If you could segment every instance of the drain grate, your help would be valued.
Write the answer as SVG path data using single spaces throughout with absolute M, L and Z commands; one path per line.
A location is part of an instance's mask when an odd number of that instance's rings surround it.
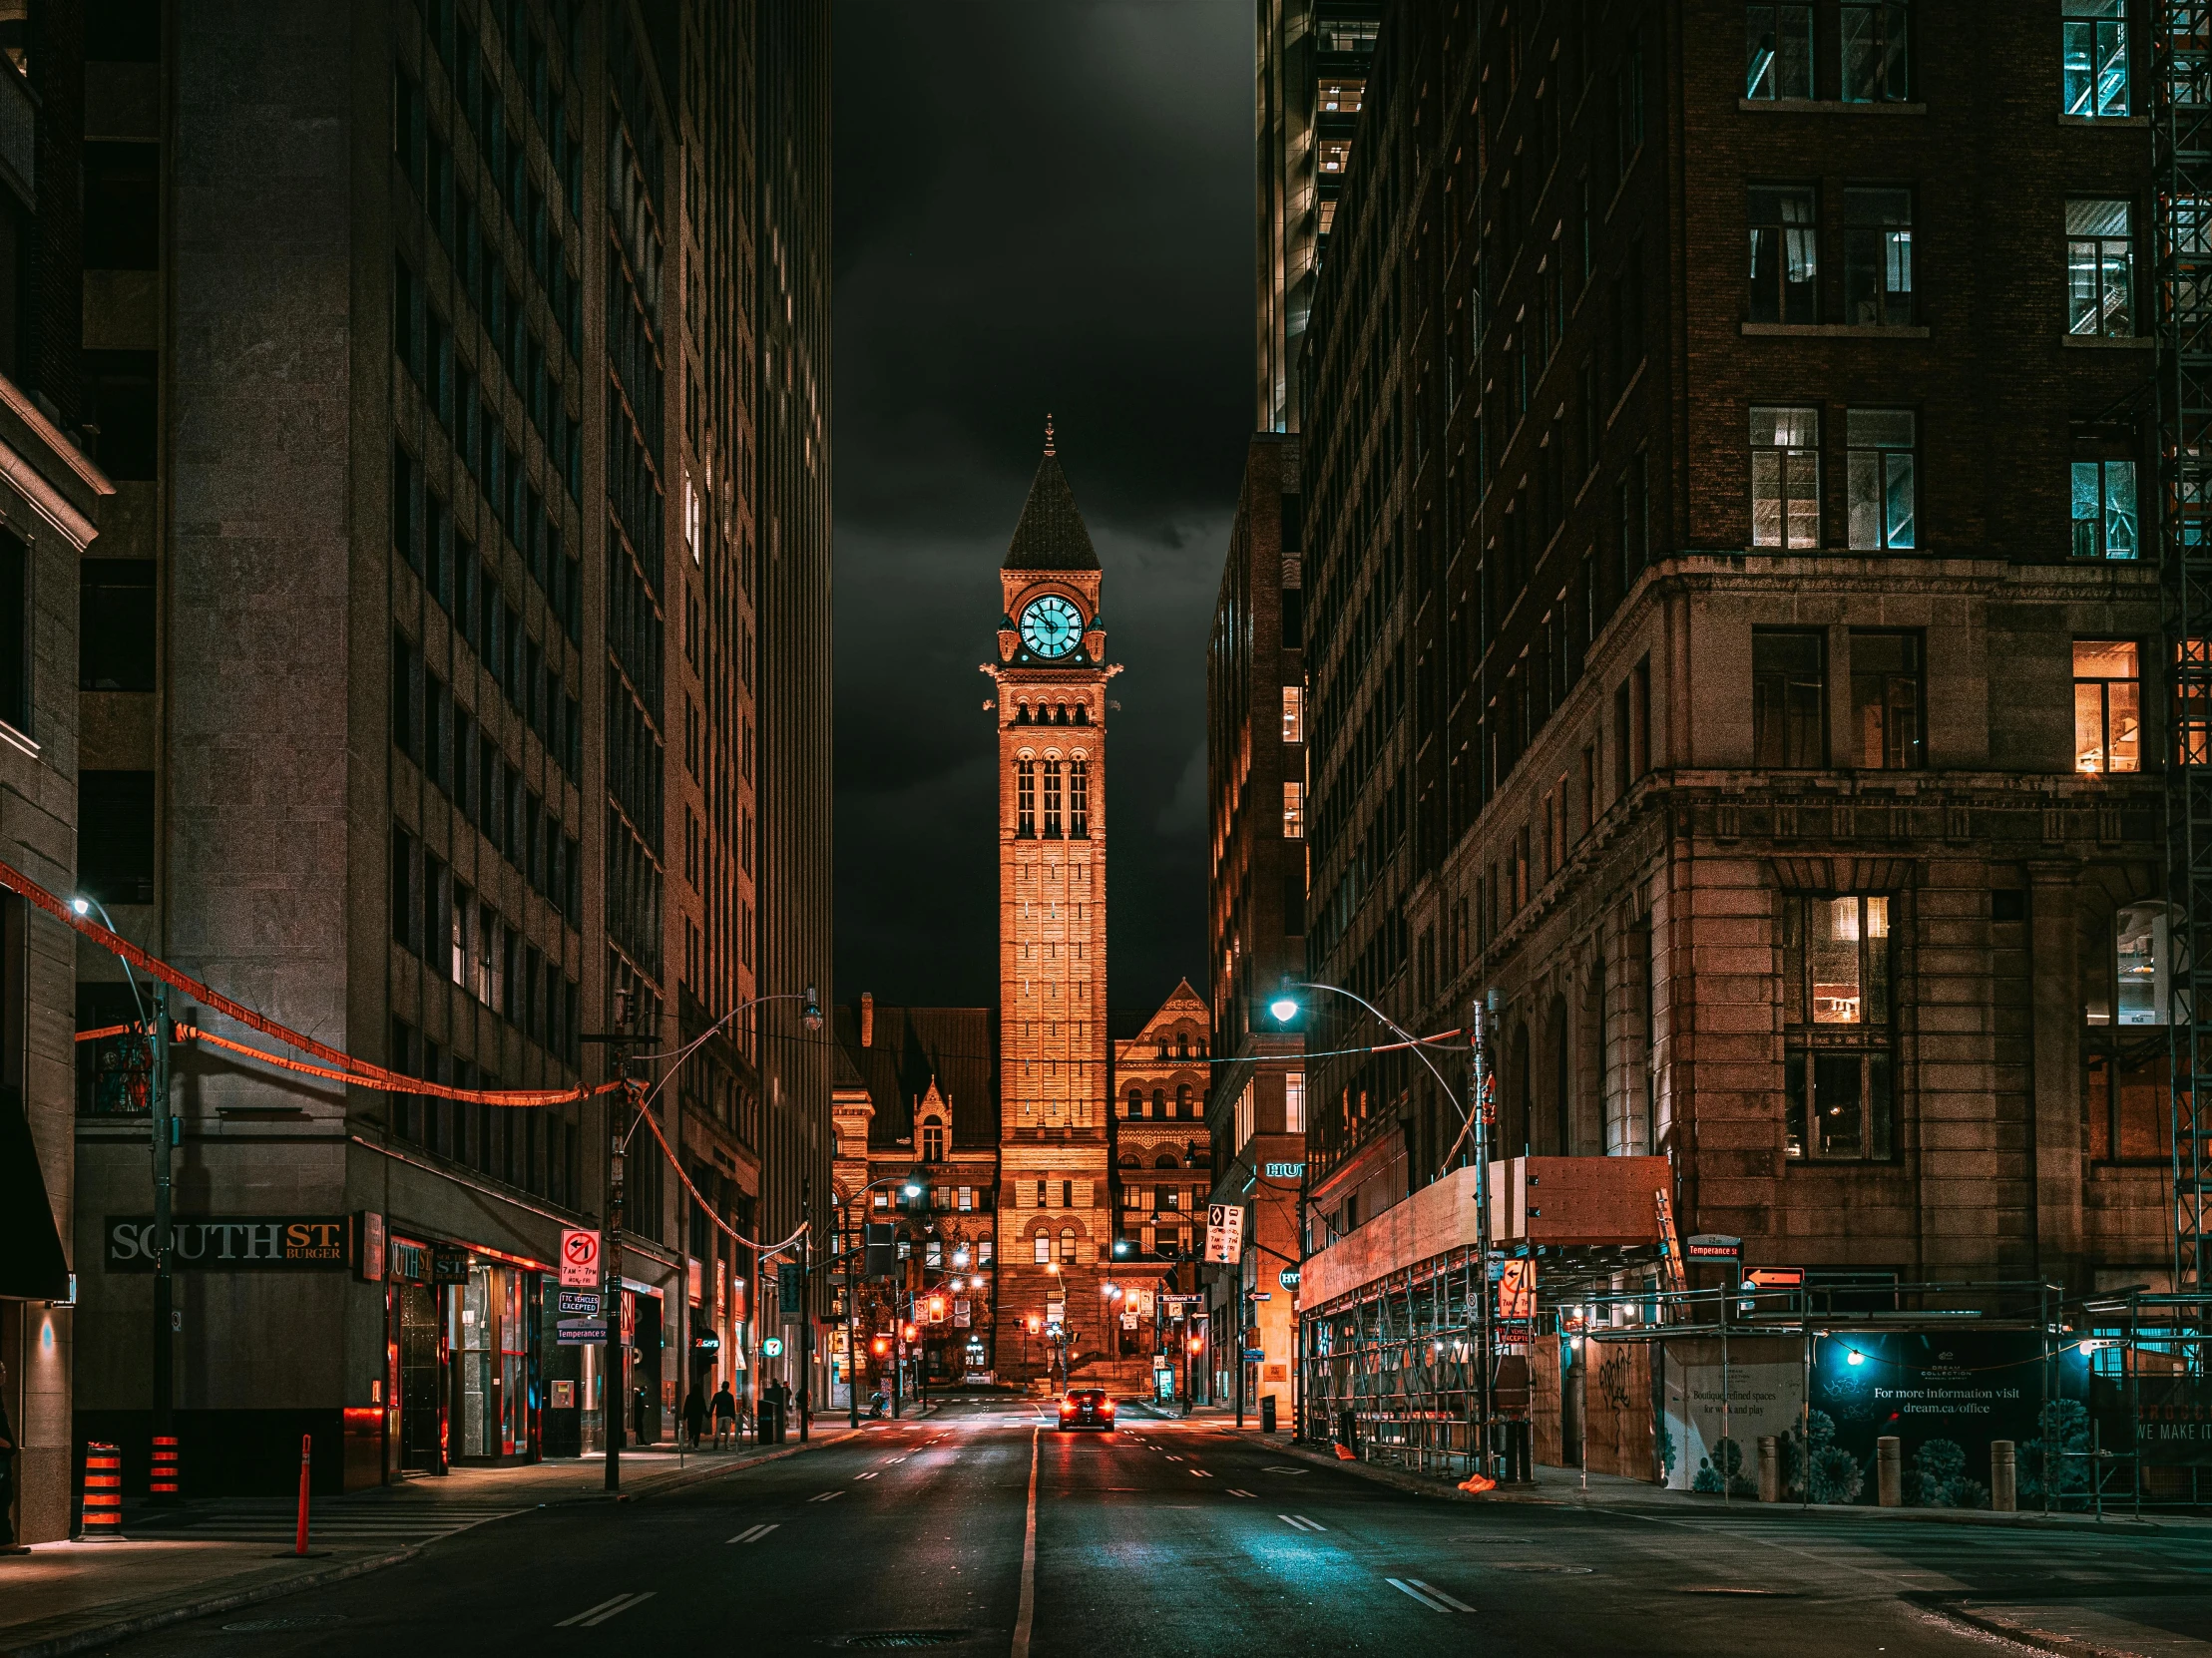
M 846 1648 L 881 1649 L 933 1647 L 950 1644 L 964 1639 L 969 1631 L 957 1630 L 898 1630 L 857 1632 L 830 1638 L 829 1645 Z
M 301 1616 L 271 1618 L 227 1623 L 220 1627 L 224 1632 L 270 1632 L 317 1627 L 344 1621 L 345 1614 L 320 1614 Z

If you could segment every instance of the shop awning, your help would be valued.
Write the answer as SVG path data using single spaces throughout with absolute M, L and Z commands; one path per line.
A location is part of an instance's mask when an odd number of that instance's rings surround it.
M 65 1300 L 68 1296 L 68 1267 L 18 1088 L 0 1088 L 0 1298 L 35 1300 Z

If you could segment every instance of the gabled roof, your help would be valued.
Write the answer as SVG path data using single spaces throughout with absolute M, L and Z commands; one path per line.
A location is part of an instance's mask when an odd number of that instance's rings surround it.
M 870 1125 L 869 1146 L 883 1151 L 912 1132 L 915 1104 L 933 1084 L 950 1109 L 955 1148 L 996 1147 L 999 1135 L 995 1020 L 990 1009 L 907 1008 L 876 1004 L 870 1046 L 861 1047 L 858 1010 L 842 1004 L 835 1013 L 838 1047 L 864 1082 L 875 1110 Z
M 1096 552 L 1070 486 L 1051 446 L 1042 458 L 1002 568 L 1011 571 L 1097 571 L 1100 567 Z

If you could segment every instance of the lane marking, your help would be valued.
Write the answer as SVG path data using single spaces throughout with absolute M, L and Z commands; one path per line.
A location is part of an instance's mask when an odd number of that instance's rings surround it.
M 1039 1440 L 1040 1431 L 1033 1429 L 1032 1455 L 1029 1478 L 1026 1526 L 1018 1609 L 1009 1658 L 1029 1658 L 1035 1606 L 1035 1584 Z
M 1456 1611 L 1474 1613 L 1476 1609 L 1431 1584 L 1419 1579 L 1406 1579 L 1407 1582 Z
M 588 1628 L 596 1626 L 636 1606 L 649 1598 L 653 1598 L 657 1591 L 643 1591 L 632 1594 L 619 1595 L 557 1624 L 556 1627 L 580 1626 Z
M 1194 1467 L 1186 1470 L 1194 1476 L 1204 1478 L 1214 1477 L 1213 1474 L 1201 1468 Z
M 1449 1613 L 1451 1609 L 1439 1599 L 1407 1580 L 1395 1577 L 1387 1577 L 1386 1582 L 1430 1609 L 1442 1613 Z
M 759 1541 L 769 1533 L 778 1528 L 779 1522 L 757 1523 L 745 1531 L 726 1539 L 726 1543 L 749 1543 Z
M 1182 1456 L 1172 1453 L 1166 1453 L 1168 1460 L 1181 1461 L 1185 1459 Z
M 1278 1517 L 1295 1530 L 1311 1532 L 1327 1531 L 1327 1527 L 1301 1514 L 1278 1513 Z
M 844 1494 L 841 1489 L 826 1491 L 808 1499 L 809 1502 L 821 1502 L 833 1499 Z
M 905 1454 L 889 1457 L 884 1460 L 887 1465 L 900 1463 L 907 1459 Z
M 858 1473 L 854 1477 L 857 1479 L 871 1479 L 878 1476 L 877 1470 L 869 1470 Z
M 1248 1498 L 1254 1497 L 1255 1493 L 1238 1488 L 1227 1488 L 1227 1494 Z

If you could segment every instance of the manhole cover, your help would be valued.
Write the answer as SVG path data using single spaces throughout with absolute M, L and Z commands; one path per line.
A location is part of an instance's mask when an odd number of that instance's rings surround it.
M 879 1649 L 932 1647 L 954 1643 L 965 1638 L 968 1631 L 957 1630 L 899 1630 L 858 1632 L 830 1638 L 827 1644 L 843 1648 Z
M 1753 1597 L 1794 1598 L 1798 1592 L 1793 1590 L 1748 1587 L 1691 1585 L 1679 1587 L 1676 1592 L 1692 1594 Z
M 1492 1562 L 1492 1568 L 1524 1573 L 1590 1574 L 1594 1568 L 1578 1565 L 1539 1562 Z
M 271 1618 L 227 1623 L 220 1627 L 225 1632 L 269 1632 L 316 1627 L 343 1621 L 345 1614 L 320 1614 L 301 1616 Z

